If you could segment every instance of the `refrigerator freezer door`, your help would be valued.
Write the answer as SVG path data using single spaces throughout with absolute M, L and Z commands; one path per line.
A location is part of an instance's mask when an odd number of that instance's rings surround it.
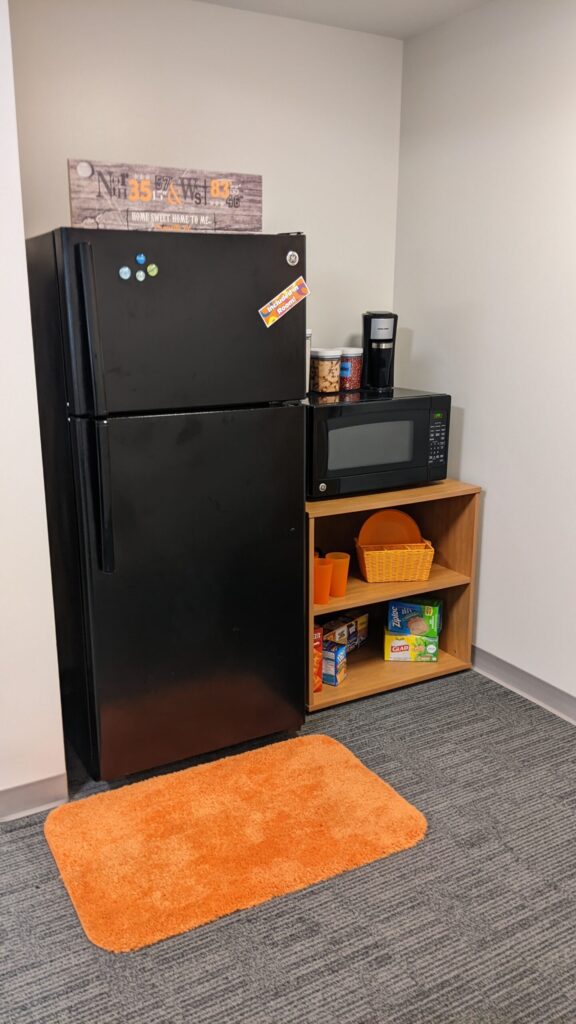
M 70 413 L 103 416 L 108 414 L 249 405 L 303 399 L 305 392 L 305 304 L 303 300 L 268 329 L 257 311 L 305 272 L 305 240 L 303 235 L 216 235 L 59 229 L 55 238 L 66 317 L 65 345 Z
M 259 409 L 73 421 L 84 555 L 85 599 L 90 610 L 92 674 L 99 740 L 101 777 L 111 779 L 279 731 L 298 729 L 303 721 L 305 673 L 304 496 L 304 409 L 300 405 Z

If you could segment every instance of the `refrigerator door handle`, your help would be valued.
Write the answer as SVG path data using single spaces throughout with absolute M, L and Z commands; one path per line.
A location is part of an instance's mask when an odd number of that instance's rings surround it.
M 102 346 L 100 336 L 98 320 L 96 290 L 92 244 L 85 242 L 79 242 L 77 247 L 86 334 L 88 344 L 90 376 L 94 412 L 95 416 L 106 415 L 106 401 L 104 381 Z
M 115 560 L 113 528 L 109 441 L 107 420 L 94 422 L 96 439 L 96 477 L 97 493 L 96 497 L 97 513 L 98 558 L 100 570 L 105 573 L 113 573 L 115 569 Z

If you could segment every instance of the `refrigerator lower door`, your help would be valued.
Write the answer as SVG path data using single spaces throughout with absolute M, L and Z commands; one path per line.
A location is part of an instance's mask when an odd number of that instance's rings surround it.
M 298 729 L 303 721 L 305 672 L 304 491 L 304 408 L 298 405 L 267 408 L 120 418 L 103 421 L 72 421 L 83 545 L 84 597 L 88 610 L 90 656 L 101 778 L 112 779 L 279 731 Z

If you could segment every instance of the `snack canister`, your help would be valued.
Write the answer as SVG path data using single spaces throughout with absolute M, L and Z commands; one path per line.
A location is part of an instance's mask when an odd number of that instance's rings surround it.
M 341 349 L 340 382 L 340 390 L 345 391 L 355 391 L 361 389 L 363 353 L 362 349 L 355 347 L 350 347 Z
M 310 361 L 310 391 L 321 393 L 337 393 L 340 388 L 340 373 L 341 349 L 312 349 Z

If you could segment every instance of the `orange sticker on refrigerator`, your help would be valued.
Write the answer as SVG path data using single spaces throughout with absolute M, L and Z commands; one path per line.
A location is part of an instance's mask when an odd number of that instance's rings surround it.
M 269 327 L 282 317 L 301 301 L 309 295 L 309 290 L 303 277 L 299 277 L 298 279 L 288 286 L 280 293 L 260 309 L 259 313 L 267 327 Z

